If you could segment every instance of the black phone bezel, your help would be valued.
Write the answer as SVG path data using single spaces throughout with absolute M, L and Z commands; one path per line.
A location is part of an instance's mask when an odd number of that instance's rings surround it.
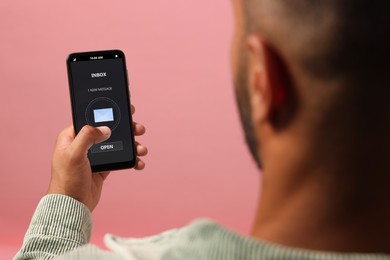
M 92 172 L 103 172 L 121 170 L 126 169 L 130 169 L 135 167 L 137 159 L 134 136 L 133 123 L 131 108 L 130 93 L 125 54 L 120 50 L 102 50 L 104 51 L 99 51 L 79 52 L 70 54 L 67 59 L 67 70 L 71 103 L 73 124 L 76 136 L 78 134 L 76 124 L 76 108 L 74 95 L 72 75 L 70 65 L 75 57 L 77 61 L 89 61 L 91 56 L 113 56 L 118 55 L 122 60 L 124 68 L 124 73 L 125 79 L 127 86 L 126 90 L 128 109 L 128 113 L 130 116 L 130 123 L 131 139 L 133 151 L 134 159 L 130 161 L 113 163 L 111 164 L 91 165 Z

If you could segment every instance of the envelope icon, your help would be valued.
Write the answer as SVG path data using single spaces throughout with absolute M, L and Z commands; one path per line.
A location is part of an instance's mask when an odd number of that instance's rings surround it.
M 107 122 L 114 121 L 113 109 L 111 108 L 105 108 L 101 109 L 94 109 L 93 111 L 94 115 L 94 119 L 95 123 Z

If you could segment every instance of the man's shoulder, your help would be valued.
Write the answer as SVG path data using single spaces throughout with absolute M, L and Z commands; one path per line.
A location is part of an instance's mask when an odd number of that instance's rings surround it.
M 196 220 L 184 227 L 167 231 L 157 235 L 143 238 L 122 238 L 109 234 L 105 236 L 105 243 L 108 248 L 115 252 L 123 251 L 130 252 L 139 256 L 143 256 L 139 259 L 168 259 L 160 257 L 170 255 L 169 259 L 177 258 L 170 256 L 172 254 L 188 257 L 187 259 L 199 259 L 203 256 L 207 255 L 209 251 L 213 251 L 215 253 L 223 244 L 221 240 L 225 231 L 221 226 L 210 220 L 204 219 L 199 220 Z
M 182 228 L 170 230 L 157 235 L 143 238 L 122 238 L 111 235 L 106 235 L 105 240 L 106 245 L 111 252 L 103 251 L 90 245 L 85 246 L 69 254 L 65 259 L 83 259 L 87 258 L 100 259 L 110 259 L 114 260 L 118 259 L 139 260 L 193 260 L 197 259 L 230 260 L 236 259 L 257 260 L 283 259 L 296 260 L 355 260 L 359 259 L 372 260 L 390 260 L 390 256 L 381 255 L 346 254 L 326 252 L 320 252 L 290 248 L 261 241 L 256 240 L 249 237 L 242 236 L 226 229 L 210 220 L 197 220 Z
M 237 259 L 256 260 L 280 259 L 299 260 L 303 259 L 312 260 L 334 260 L 338 259 L 349 260 L 361 259 L 372 260 L 390 260 L 390 256 L 380 255 L 346 254 L 327 252 L 320 252 L 286 247 L 269 243 L 240 235 L 225 228 L 217 224 L 213 220 L 201 219 L 193 222 L 183 228 L 167 231 L 157 235 L 140 239 L 128 238 L 121 238 L 111 235 L 107 235 L 105 239 L 106 244 L 113 252 L 120 252 L 125 255 L 125 259 L 172 260 L 186 259 L 187 260 L 197 259 L 230 260 Z
M 229 231 L 211 220 L 201 219 L 194 221 L 187 226 L 177 229 L 170 230 L 154 236 L 139 239 L 131 238 L 122 238 L 111 235 L 106 235 L 105 240 L 106 246 L 114 252 L 120 252 L 125 253 L 128 259 L 168 259 L 172 260 L 177 259 L 223 259 L 228 260 L 230 259 L 245 258 L 245 252 L 238 248 L 244 249 L 247 240 L 239 235 Z

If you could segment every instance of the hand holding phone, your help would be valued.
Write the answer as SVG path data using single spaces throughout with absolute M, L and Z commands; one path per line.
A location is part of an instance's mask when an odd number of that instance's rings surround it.
M 58 136 L 56 146 L 53 157 L 51 179 L 48 191 L 48 194 L 59 194 L 69 196 L 77 200 L 87 206 L 91 212 L 97 205 L 100 198 L 103 183 L 109 172 L 92 174 L 90 164 L 86 155 L 89 148 L 95 143 L 99 143 L 105 141 L 110 137 L 111 133 L 110 129 L 106 127 L 96 128 L 89 126 L 84 126 L 75 138 L 73 127 L 69 127 L 63 130 Z
M 103 143 L 94 145 L 88 150 L 88 156 L 92 171 L 95 172 L 110 171 L 135 167 L 137 158 L 135 148 L 132 117 L 125 56 L 123 52 L 118 50 L 104 51 L 77 53 L 69 55 L 67 62 L 74 128 L 76 136 L 85 125 L 89 125 L 95 127 L 106 126 L 111 129 L 111 137 Z
M 73 125 L 62 131 L 58 136 L 52 162 L 52 174 L 48 194 L 60 194 L 69 196 L 83 203 L 92 211 L 97 205 L 100 198 L 103 183 L 109 174 L 108 172 L 96 173 L 92 173 L 90 164 L 87 156 L 87 152 L 94 143 L 98 143 L 105 142 L 112 134 L 109 128 L 105 127 L 96 128 L 89 126 L 84 126 L 75 138 Z M 134 132 L 136 136 L 142 135 L 146 132 L 143 125 L 135 123 Z M 141 145 L 137 144 L 136 148 L 137 156 L 145 156 L 147 153 L 147 148 Z M 138 159 L 134 169 L 141 170 L 146 166 L 142 160 Z

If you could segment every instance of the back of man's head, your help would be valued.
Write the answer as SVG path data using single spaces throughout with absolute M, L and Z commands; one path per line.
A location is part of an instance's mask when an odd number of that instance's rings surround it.
M 367 163 L 374 163 L 366 157 L 367 153 L 376 155 L 381 154 L 384 160 L 390 150 L 390 122 L 388 118 L 390 111 L 390 103 L 388 99 L 390 92 L 390 79 L 388 71 L 390 67 L 390 1 L 349 0 L 242 0 L 244 19 L 243 41 L 250 35 L 259 35 L 273 51 L 286 68 L 286 74 L 291 80 L 293 91 L 287 112 L 279 113 L 285 115 L 278 123 L 288 126 L 290 122 L 298 122 L 308 128 L 300 132 L 307 134 L 306 138 L 317 150 L 309 156 L 325 157 L 328 153 L 352 162 L 366 158 Z M 251 132 L 250 112 L 241 114 L 247 130 L 247 139 L 253 154 L 258 153 L 265 140 Z M 238 98 L 241 111 L 249 111 L 245 104 L 249 101 L 248 94 L 241 88 L 237 88 Z M 238 77 L 239 85 L 246 85 L 250 79 L 245 79 L 245 67 L 248 62 L 248 56 L 244 55 L 241 64 L 242 70 Z M 336 148 L 340 153 L 330 152 Z M 252 122 L 255 128 L 257 123 Z
M 390 212 L 388 205 L 390 194 L 387 184 L 390 180 L 390 80 L 388 76 L 390 67 L 390 1 L 348 0 L 236 0 L 235 4 L 237 20 L 233 56 L 237 100 L 250 151 L 263 171 L 262 196 L 254 231 L 255 236 L 275 242 L 314 249 L 346 251 L 389 252 L 388 245 L 382 238 L 390 238 L 390 227 L 388 223 Z M 321 240 L 312 239 L 320 234 Z
M 259 32 L 277 48 L 305 71 L 306 75 L 315 79 L 325 80 L 340 79 L 365 88 L 368 92 L 370 87 L 379 87 L 373 85 L 388 82 L 388 70 L 390 66 L 390 1 L 349 0 L 244 0 L 247 20 L 247 33 Z

